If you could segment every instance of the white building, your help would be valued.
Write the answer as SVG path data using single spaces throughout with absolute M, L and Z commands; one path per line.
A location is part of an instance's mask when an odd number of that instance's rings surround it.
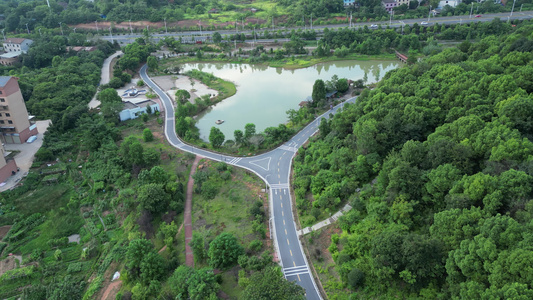
M 443 0 L 441 1 L 440 1 L 438 6 L 437 8 L 441 9 L 448 5 L 454 8 L 462 2 L 461 0 Z
M 26 53 L 33 42 L 33 40 L 22 38 L 7 38 L 3 43 L 3 47 L 5 52 L 19 52 Z
M 152 113 L 156 111 L 160 111 L 159 104 L 151 100 L 143 100 L 138 102 L 128 101 L 124 101 L 124 109 L 120 112 L 119 117 L 120 117 L 120 121 L 124 121 L 137 118 L 141 115 L 147 111 L 147 106 L 150 106 Z

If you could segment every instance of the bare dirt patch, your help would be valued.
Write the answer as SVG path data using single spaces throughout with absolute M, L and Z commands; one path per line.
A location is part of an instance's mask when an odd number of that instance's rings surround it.
M 111 281 L 112 277 L 117 270 L 118 263 L 111 263 L 109 267 L 104 274 L 104 281 L 102 285 L 102 288 L 98 294 L 99 295 L 93 299 L 107 300 L 105 299 L 113 300 L 116 298 L 116 294 L 119 292 L 122 285 L 122 281 L 120 280 Z
M 15 269 L 16 265 L 16 261 L 14 256 L 10 256 L 5 259 L 1 261 L 0 262 L 0 276 L 4 274 L 6 272 L 10 270 Z
M 11 225 L 8 225 L 0 227 L 0 240 L 4 239 L 5 234 L 6 236 L 12 226 Z

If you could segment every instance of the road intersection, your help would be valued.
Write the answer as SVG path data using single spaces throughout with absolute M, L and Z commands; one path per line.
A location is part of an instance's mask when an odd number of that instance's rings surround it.
M 175 124 L 174 109 L 171 99 L 160 87 L 155 84 L 147 74 L 147 67 L 145 64 L 140 71 L 141 78 L 160 98 L 165 109 L 165 122 L 164 133 L 170 144 L 178 149 L 205 157 L 215 161 L 220 161 L 249 170 L 259 176 L 270 187 L 271 231 L 274 235 L 273 240 L 285 277 L 289 280 L 294 281 L 305 289 L 307 299 L 322 299 L 310 270 L 308 263 L 298 236 L 293 214 L 290 190 L 290 172 L 293 158 L 300 147 L 314 134 L 318 131 L 318 126 L 322 118 L 329 118 L 330 114 L 334 114 L 347 102 L 354 102 L 356 97 L 350 99 L 334 107 L 330 110 L 317 118 L 285 143 L 279 147 L 266 153 L 251 157 L 235 157 L 213 152 L 184 143 L 175 133 Z

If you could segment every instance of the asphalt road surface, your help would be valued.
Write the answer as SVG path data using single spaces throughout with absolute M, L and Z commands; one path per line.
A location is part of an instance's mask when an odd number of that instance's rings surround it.
M 416 23 L 428 22 L 428 27 L 436 23 L 441 24 L 458 24 L 476 22 L 489 22 L 498 17 L 502 21 L 533 19 L 533 11 L 525 11 L 521 12 L 515 11 L 511 17 L 509 13 L 482 14 L 478 19 L 475 17 L 476 13 L 473 13 L 472 18 L 468 15 L 444 17 L 434 17 L 418 19 L 396 20 L 374 22 L 358 23 L 352 23 L 352 28 L 356 28 L 373 25 L 371 24 L 381 25 L 384 29 L 388 25 L 393 28 L 399 28 L 406 25 L 412 25 Z M 207 31 L 199 31 L 156 33 L 151 35 L 153 39 L 157 42 L 161 39 L 167 36 L 173 37 L 177 39 L 181 37 L 183 41 L 205 41 L 209 40 L 215 31 Z M 111 36 L 105 35 L 99 37 L 104 40 L 116 41 L 122 44 L 128 44 L 134 42 L 136 38 L 142 37 L 142 34 L 132 34 L 116 35 Z M 302 27 L 275 27 L 266 29 L 257 29 L 256 32 L 261 33 L 265 31 L 276 32 L 281 29 L 283 31 L 288 31 L 302 29 Z M 249 29 L 243 30 L 238 29 L 236 30 L 223 30 L 217 31 L 223 36 L 230 34 L 240 33 L 244 33 L 248 35 L 252 35 L 254 31 Z M 338 28 L 349 27 L 348 23 L 342 24 L 313 26 L 313 30 L 320 32 L 327 28 Z M 253 40 L 247 40 L 246 43 L 251 43 Z
M 292 212 L 292 204 L 289 188 L 289 179 L 292 160 L 298 149 L 318 130 L 318 126 L 322 117 L 327 118 L 334 113 L 346 103 L 355 101 L 355 97 L 348 100 L 336 106 L 315 120 L 281 146 L 269 152 L 254 157 L 234 157 L 212 152 L 189 145 L 180 140 L 175 133 L 175 123 L 174 108 L 168 95 L 157 86 L 146 73 L 147 67 L 145 64 L 140 71 L 141 79 L 158 94 L 165 108 L 165 135 L 168 141 L 175 147 L 184 151 L 196 154 L 217 161 L 222 161 L 232 165 L 244 168 L 253 172 L 263 179 L 270 188 L 270 202 L 272 231 L 274 235 L 273 239 L 285 276 L 289 280 L 294 281 L 305 289 L 307 299 L 321 299 L 318 289 L 310 271 L 308 263 L 296 231 L 296 226 Z

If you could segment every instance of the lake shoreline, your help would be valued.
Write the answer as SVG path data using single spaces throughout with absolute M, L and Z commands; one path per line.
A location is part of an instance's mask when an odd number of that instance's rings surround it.
M 365 55 L 351 54 L 345 57 L 329 56 L 328 57 L 316 58 L 312 56 L 295 56 L 294 59 L 290 58 L 276 61 L 254 62 L 248 58 L 242 57 L 236 57 L 240 59 L 235 60 L 235 57 L 217 58 L 205 58 L 199 59 L 196 57 L 176 57 L 166 58 L 161 61 L 163 65 L 168 63 L 172 64 L 179 63 L 177 64 L 200 63 L 219 63 L 242 64 L 261 66 L 276 68 L 282 68 L 286 70 L 292 70 L 306 68 L 322 63 L 330 62 L 347 61 L 397 61 L 397 60 L 394 54 L 377 55 Z M 301 59 L 303 58 L 309 58 L 307 59 Z

